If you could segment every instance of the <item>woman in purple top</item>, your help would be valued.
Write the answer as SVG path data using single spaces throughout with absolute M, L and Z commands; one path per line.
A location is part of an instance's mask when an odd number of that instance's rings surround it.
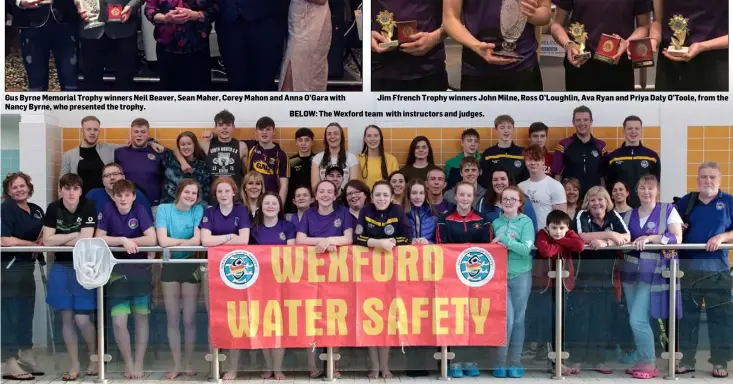
M 565 71 L 565 85 L 567 91 L 626 91 L 630 92 L 634 90 L 634 70 L 626 52 L 629 45 L 629 40 L 646 37 L 649 31 L 651 4 L 649 0 L 609 0 L 605 1 L 589 0 L 552 0 L 556 7 L 550 29 L 557 44 L 565 48 L 566 56 L 564 61 Z M 572 57 L 578 54 L 578 47 L 569 36 L 566 27 L 568 16 L 571 23 L 582 23 L 587 33 L 586 50 L 593 55 L 596 51 L 602 34 L 615 35 L 621 39 L 618 51 L 612 58 L 615 62 L 611 64 L 596 59 L 576 60 Z
M 625 213 L 623 217 L 637 251 L 625 253 L 621 271 L 622 286 L 629 314 L 629 321 L 634 337 L 639 363 L 626 371 L 635 378 L 646 379 L 657 377 L 659 373 L 655 365 L 656 360 L 654 335 L 649 319 L 668 319 L 669 281 L 662 276 L 662 272 L 669 269 L 671 262 L 678 262 L 669 258 L 677 257 L 674 251 L 645 251 L 645 244 L 675 244 L 682 241 L 682 219 L 673 204 L 658 203 L 659 184 L 654 174 L 641 177 L 637 185 L 637 191 L 641 202 L 641 206 Z M 680 291 L 676 292 L 678 303 Z M 681 314 L 679 303 L 677 312 Z
M 348 209 L 340 205 L 335 205 L 336 195 L 336 186 L 328 180 L 322 180 L 315 185 L 315 194 L 317 205 L 307 210 L 301 219 L 296 238 L 296 244 L 316 246 L 317 253 L 326 252 L 335 252 L 337 246 L 351 245 L 353 241 L 353 218 Z M 308 364 L 311 378 L 318 377 L 323 373 L 316 367 L 315 358 L 315 352 L 308 348 Z M 337 371 L 334 376 L 341 377 Z
M 310 208 L 314 201 L 311 191 L 309 187 L 302 186 L 297 188 L 294 192 L 293 204 L 295 205 L 296 209 L 296 213 L 288 213 L 285 215 L 287 220 L 293 223 L 297 229 L 302 218 L 306 210 Z
M 295 245 L 296 228 L 294 224 L 284 218 L 282 201 L 277 193 L 270 191 L 260 197 L 259 202 L 259 208 L 252 224 L 251 234 L 252 238 L 252 244 L 263 245 Z M 285 349 L 282 348 L 263 349 L 267 369 L 262 375 L 262 379 L 268 379 L 273 377 L 277 380 L 284 380 L 285 376 L 282 370 L 282 366 Z
M 383 91 L 410 92 L 417 91 L 447 91 L 448 81 L 445 61 L 444 30 L 442 26 L 442 18 L 443 0 L 372 0 L 372 30 L 371 34 L 372 62 L 372 91 Z M 417 32 L 397 47 L 381 48 L 379 44 L 387 41 L 381 34 L 381 26 L 377 21 L 377 15 L 384 10 L 393 13 L 395 21 L 417 21 Z M 395 30 L 393 39 L 397 38 Z
M 219 177 L 212 183 L 212 190 L 216 198 L 216 204 L 206 209 L 200 225 L 201 231 L 201 241 L 203 246 L 210 247 L 222 245 L 248 245 L 250 235 L 250 217 L 246 208 L 241 204 L 235 202 L 237 187 L 235 181 L 229 177 Z M 225 380 L 232 380 L 236 379 L 238 368 L 239 350 L 230 350 L 230 355 L 228 356 L 229 368 L 222 378 Z M 208 292 L 204 292 L 204 296 L 208 299 Z M 209 284 L 203 283 L 206 290 Z M 201 279 L 206 282 L 206 277 Z
M 663 54 L 658 56 L 655 91 L 711 91 L 728 92 L 729 60 L 728 54 L 729 48 L 728 36 L 729 32 L 729 10 L 730 0 L 712 0 L 700 1 L 678 0 L 653 0 L 654 14 L 662 17 L 655 17 L 651 27 L 652 48 L 656 52 L 661 49 Z M 689 48 L 688 52 L 680 55 L 672 55 L 667 49 L 670 45 L 673 33 L 669 21 L 677 14 L 689 20 L 687 26 L 689 30 L 684 46 Z
M 523 15 L 527 16 L 527 22 L 516 43 L 514 52 L 521 57 L 516 59 L 497 56 L 494 51 L 502 49 L 503 38 L 500 23 L 502 0 L 444 0 L 444 27 L 448 35 L 463 45 L 461 77 L 461 91 L 542 91 L 542 82 L 538 58 L 538 44 L 534 31 L 535 27 L 547 25 L 550 20 L 550 0 L 529 0 L 517 1 Z
M 154 34 L 157 45 L 156 51 L 158 60 L 160 78 L 163 90 L 180 92 L 185 91 L 205 91 L 210 89 L 209 36 L 217 9 L 216 0 L 147 0 L 145 10 L 145 15 L 149 21 L 155 24 Z

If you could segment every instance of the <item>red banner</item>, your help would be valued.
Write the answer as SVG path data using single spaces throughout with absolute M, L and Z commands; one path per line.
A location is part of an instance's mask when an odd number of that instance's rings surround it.
M 474 245 L 457 244 L 451 245 L 401 246 L 391 251 L 353 246 L 341 247 L 335 252 L 317 254 L 313 246 L 222 246 L 208 249 L 210 325 L 213 346 L 220 348 L 251 349 L 283 347 L 287 348 L 306 347 L 313 344 L 320 346 L 498 346 L 506 343 L 506 321 L 507 251 L 502 246 L 487 244 Z

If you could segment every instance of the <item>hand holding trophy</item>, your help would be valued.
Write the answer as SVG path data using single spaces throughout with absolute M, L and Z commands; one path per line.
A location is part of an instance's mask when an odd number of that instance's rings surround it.
M 669 25 L 673 32 L 671 39 L 671 44 L 666 51 L 673 56 L 685 56 L 689 51 L 689 47 L 684 46 L 685 41 L 689 32 L 688 25 L 688 19 L 687 19 L 680 15 L 675 15 L 669 20 Z
M 106 25 L 101 21 L 99 20 L 101 8 L 100 5 L 99 0 L 78 0 L 74 2 L 77 6 L 78 11 L 80 15 L 85 22 L 84 29 L 91 29 L 100 27 Z
M 524 30 L 527 23 L 527 16 L 522 10 L 521 0 L 502 0 L 500 16 L 500 28 L 503 40 L 501 46 L 501 50 L 492 52 L 494 56 L 517 60 L 521 60 L 522 56 L 516 53 L 516 44 Z
M 578 62 L 583 62 L 591 57 L 591 53 L 586 51 L 586 42 L 588 36 L 584 29 L 584 25 L 576 22 L 570 25 L 569 33 L 573 40 L 577 48 L 577 54 L 573 55 L 572 59 Z
M 377 15 L 377 22 L 381 25 L 382 29 L 380 33 L 386 41 L 379 43 L 379 48 L 385 49 L 397 47 L 399 44 L 398 40 L 393 40 L 394 30 L 396 24 L 394 18 L 394 14 L 388 11 L 384 10 Z

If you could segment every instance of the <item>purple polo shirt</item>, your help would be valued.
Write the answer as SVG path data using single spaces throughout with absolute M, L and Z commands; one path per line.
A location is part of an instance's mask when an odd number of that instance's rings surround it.
M 381 54 L 372 52 L 372 76 L 376 78 L 403 80 L 409 80 L 423 78 L 445 70 L 445 47 L 442 41 L 424 56 L 416 56 L 405 53 L 397 49 Z M 442 26 L 442 0 L 372 0 L 372 31 L 381 32 L 381 26 L 376 19 L 379 12 L 386 10 L 393 13 L 396 21 L 417 21 L 417 27 L 419 32 L 433 32 Z M 395 27 L 393 39 L 397 40 L 397 29 Z
M 272 148 L 266 149 L 262 148 L 258 143 L 250 147 L 249 156 L 249 169 L 259 173 L 263 176 L 265 190 L 278 193 L 280 184 L 279 182 L 281 177 L 286 178 L 290 177 L 289 172 L 289 162 L 286 154 L 277 144 Z
M 345 229 L 353 229 L 354 223 L 353 217 L 347 208 L 340 205 L 334 205 L 334 211 L 325 216 L 319 214 L 318 207 L 313 207 L 304 212 L 298 227 L 298 232 L 303 233 L 310 237 L 321 238 L 343 236 Z
M 244 205 L 237 203 L 228 215 L 223 215 L 218 204 L 207 208 L 204 212 L 199 228 L 204 229 L 209 229 L 214 236 L 232 234 L 238 234 L 240 229 L 250 228 L 250 217 L 247 209 Z
M 152 206 L 157 206 L 160 202 L 162 187 L 162 180 L 164 169 L 162 162 L 162 156 L 149 147 L 142 148 L 124 147 L 120 147 L 115 150 L 114 157 L 114 162 L 118 163 L 122 168 L 125 174 L 126 179 L 132 181 L 139 190 L 143 192 Z
M 153 219 L 144 207 L 139 204 L 133 204 L 131 210 L 126 214 L 121 214 L 114 203 L 108 203 L 98 216 L 97 228 L 107 232 L 107 236 L 114 237 L 138 238 L 143 236 L 145 231 L 154 226 Z M 139 273 L 148 269 L 148 266 L 144 264 L 122 264 L 114 267 L 114 272 L 124 275 L 129 275 Z M 144 259 L 148 256 L 146 252 L 139 252 L 135 254 L 128 254 L 124 252 L 116 252 L 113 257 L 121 259 Z
M 669 25 L 669 20 L 676 15 L 681 15 L 685 18 L 689 19 L 688 26 L 690 31 L 686 39 L 685 46 L 688 46 L 694 42 L 701 42 L 729 34 L 729 21 L 728 17 L 729 7 L 729 0 L 663 0 L 664 19 L 662 23 L 662 42 L 660 49 L 669 47 L 671 41 L 672 31 Z
M 552 0 L 553 4 L 571 14 L 571 23 L 578 22 L 585 25 L 585 30 L 588 34 L 586 45 L 589 51 L 595 52 L 602 34 L 617 34 L 626 39 L 632 34 L 635 28 L 635 16 L 652 12 L 652 4 L 651 0 L 606 0 L 602 1 L 594 0 Z
M 286 245 L 288 240 L 294 240 L 296 236 L 296 226 L 292 222 L 285 220 L 279 220 L 274 227 L 267 227 L 264 225 L 253 227 L 251 231 L 252 244 L 263 245 Z
M 500 28 L 500 16 L 502 0 L 464 0 L 462 12 L 463 22 L 470 33 L 480 41 L 496 44 L 496 49 L 500 50 L 503 39 Z M 501 70 L 516 71 L 525 69 L 537 65 L 537 55 L 538 43 L 534 34 L 534 26 L 528 22 L 516 44 L 515 52 L 523 57 L 521 61 L 506 65 L 499 65 L 489 64 L 482 58 L 469 49 L 464 47 L 462 55 L 462 75 L 481 76 L 493 71 Z

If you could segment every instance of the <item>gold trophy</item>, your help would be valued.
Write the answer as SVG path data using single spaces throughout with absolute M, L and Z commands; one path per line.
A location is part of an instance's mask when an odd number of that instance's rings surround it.
M 380 43 L 379 47 L 384 49 L 396 47 L 400 44 L 397 40 L 393 40 L 394 29 L 396 24 L 394 18 L 394 14 L 388 11 L 384 10 L 377 15 L 377 22 L 381 25 L 382 29 L 381 34 L 388 42 Z
M 671 43 L 667 50 L 670 55 L 677 56 L 681 56 L 687 54 L 690 48 L 685 46 L 684 45 L 687 35 L 689 31 L 688 26 L 688 19 L 687 19 L 680 15 L 675 15 L 669 20 L 669 25 L 673 32 L 671 39 Z
M 569 32 L 573 40 L 577 47 L 578 54 L 573 56 L 573 59 L 577 61 L 581 61 L 589 59 L 591 56 L 590 52 L 585 51 L 586 47 L 586 41 L 588 36 L 584 29 L 584 25 L 576 22 L 570 25 Z

